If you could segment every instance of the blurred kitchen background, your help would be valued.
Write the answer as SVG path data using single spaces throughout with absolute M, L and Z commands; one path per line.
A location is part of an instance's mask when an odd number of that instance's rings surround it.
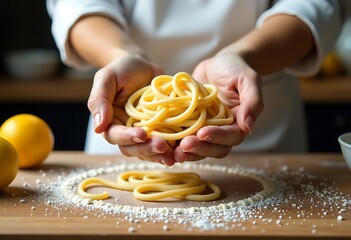
M 44 119 L 51 127 L 55 136 L 55 150 L 80 150 L 84 149 L 85 133 L 89 114 L 86 104 L 92 80 L 93 73 L 74 71 L 64 66 L 61 62 L 50 30 L 51 22 L 46 10 L 45 0 L 12 0 L 10 1 L 0 1 L 0 54 L 1 58 L 0 67 L 0 124 L 13 115 L 21 113 L 32 113 Z
M 1 59 L 0 66 L 0 124 L 10 116 L 20 113 L 30 113 L 35 114 L 47 121 L 55 133 L 55 150 L 84 150 L 85 134 L 89 113 L 86 104 L 92 82 L 94 71 L 82 72 L 67 68 L 60 62 L 55 44 L 50 31 L 51 21 L 47 14 L 44 0 L 16 0 L 6 1 L 2 0 L 0 4 L 0 55 Z M 302 96 L 306 112 L 310 152 L 339 152 L 340 148 L 337 139 L 340 134 L 351 131 L 351 20 L 345 26 L 342 34 L 334 50 L 329 53 L 324 62 L 320 72 L 312 78 L 300 78 Z

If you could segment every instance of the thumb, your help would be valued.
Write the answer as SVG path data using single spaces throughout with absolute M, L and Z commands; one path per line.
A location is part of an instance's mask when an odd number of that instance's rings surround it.
M 207 75 L 206 74 L 207 65 L 209 64 L 210 60 L 211 59 L 206 59 L 198 64 L 195 68 L 192 74 L 193 78 L 198 81 L 202 83 L 208 83 Z
M 237 123 L 241 131 L 245 133 L 246 134 L 251 134 L 253 128 L 256 120 L 259 116 L 263 109 L 263 103 L 261 99 L 250 99 L 240 104 L 240 108 L 237 113 Z
M 254 126 L 256 120 L 262 112 L 264 107 L 260 81 L 261 79 L 258 77 L 251 78 L 247 78 L 242 81 L 238 80 L 243 84 L 239 88 L 240 100 L 240 106 L 237 113 L 237 123 L 242 132 L 246 134 L 250 134 Z
M 158 65 L 154 63 L 151 63 L 152 69 L 152 78 L 155 77 L 159 75 L 163 75 L 164 74 L 164 70 Z
M 96 133 L 101 133 L 105 131 L 110 125 L 112 121 L 113 117 L 113 108 L 112 104 L 117 90 L 116 85 L 116 81 L 114 81 L 114 75 L 109 73 L 106 69 L 100 69 L 95 75 L 91 92 L 88 101 L 88 107 L 90 111 L 93 116 L 94 122 L 94 128 Z

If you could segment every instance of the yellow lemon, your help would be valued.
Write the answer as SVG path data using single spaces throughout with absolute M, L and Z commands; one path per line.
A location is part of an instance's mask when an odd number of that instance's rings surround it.
M 34 115 L 30 114 L 18 114 L 6 120 L 2 125 L 0 129 L 0 136 L 4 138 L 12 144 L 16 150 L 18 154 L 19 158 L 19 168 L 29 168 L 37 166 L 43 162 L 47 157 L 53 149 L 54 145 L 54 137 L 51 129 L 47 123 L 42 119 Z
M 8 141 L 3 138 L 0 137 L 0 190 L 3 189 L 9 185 L 15 178 L 17 174 L 19 167 L 19 162 L 17 153 L 15 149 Z
M 335 52 L 331 52 L 328 54 L 327 55 L 322 63 L 320 71 L 323 76 L 330 77 L 337 76 L 341 74 L 343 69 L 342 62 L 339 57 Z

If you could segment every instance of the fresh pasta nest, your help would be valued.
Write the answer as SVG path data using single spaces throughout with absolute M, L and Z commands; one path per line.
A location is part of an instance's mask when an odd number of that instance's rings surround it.
M 192 76 L 184 72 L 180 72 L 173 76 L 163 75 L 158 76 L 153 79 L 150 85 L 140 89 L 130 96 L 125 107 L 126 112 L 130 117 L 125 126 L 132 127 L 141 127 L 147 132 L 150 137 L 157 136 L 161 137 L 166 140 L 172 145 L 178 140 L 195 133 L 202 127 L 208 125 L 224 125 L 231 124 L 234 119 L 232 114 L 228 108 L 217 97 L 218 91 L 216 87 L 210 84 L 202 84 L 194 80 Z
M 198 174 L 190 172 L 176 172 L 154 171 L 127 171 L 129 172 L 124 172 L 119 175 L 116 182 L 105 179 L 94 177 L 85 179 L 78 185 L 78 192 L 80 196 L 94 200 L 101 200 L 109 198 L 109 194 L 106 192 L 94 194 L 95 193 L 89 193 L 85 191 L 88 187 L 99 185 L 121 190 L 132 191 L 135 198 L 144 201 L 157 201 L 169 198 L 175 198 L 193 201 L 211 201 L 220 197 L 221 191 L 219 187 L 213 183 L 202 180 Z M 204 193 L 206 189 L 210 189 L 212 192 L 208 193 Z

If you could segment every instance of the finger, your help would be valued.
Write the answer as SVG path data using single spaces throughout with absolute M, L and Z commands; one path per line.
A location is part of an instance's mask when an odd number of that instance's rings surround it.
M 240 100 L 240 106 L 237 111 L 237 118 L 236 120 L 239 127 L 244 133 L 248 134 L 252 131 L 255 121 L 262 112 L 264 107 L 262 94 L 261 89 L 261 80 L 256 72 L 252 71 L 238 78 L 238 88 Z
M 152 75 L 154 77 L 161 75 L 165 74 L 164 73 L 164 70 L 158 65 L 153 63 L 151 64 L 153 72 Z
M 119 147 L 122 153 L 127 156 L 133 157 L 137 157 L 143 160 L 160 163 L 170 166 L 175 163 L 173 156 L 173 150 L 166 141 L 160 138 L 155 137 L 149 139 L 144 143 L 135 144 L 120 146 Z
M 202 83 L 207 83 L 208 81 L 206 73 L 207 66 L 210 61 L 211 60 L 207 59 L 198 64 L 194 70 L 194 72 L 192 74 L 193 78 L 198 81 Z
M 166 151 L 165 153 L 159 154 L 149 155 L 145 155 L 138 157 L 140 159 L 146 161 L 152 162 L 159 163 L 166 166 L 173 166 L 176 162 L 174 159 L 173 154 L 173 150 L 171 151 Z
M 198 131 L 196 135 L 199 140 L 204 141 L 210 143 L 227 146 L 231 146 L 238 145 L 243 141 L 246 135 L 246 134 L 241 131 L 239 127 L 235 124 L 231 124 L 233 125 L 213 126 L 207 126 L 200 129 Z
M 231 149 L 231 146 L 223 145 L 216 144 L 203 141 L 201 141 L 195 136 L 186 136 L 180 143 L 180 148 L 181 148 L 183 152 L 195 154 L 200 156 L 207 157 L 222 158 L 228 155 Z
M 120 146 L 135 144 L 141 143 L 145 143 L 147 141 L 148 137 L 147 133 L 141 128 L 134 127 L 130 128 L 120 124 L 111 124 L 106 130 L 103 134 L 105 138 L 109 143 L 113 144 L 122 145 Z
M 188 152 L 183 151 L 179 146 L 174 150 L 174 160 L 179 163 L 183 163 L 187 161 L 197 161 L 201 160 L 205 158 L 206 157 L 202 156 Z
M 91 92 L 88 101 L 88 107 L 93 116 L 94 120 L 94 128 L 97 133 L 102 133 L 110 124 L 112 120 L 113 116 L 113 109 L 112 104 L 117 90 L 116 81 L 113 80 L 113 76 L 105 69 L 100 69 L 95 75 L 93 84 Z

